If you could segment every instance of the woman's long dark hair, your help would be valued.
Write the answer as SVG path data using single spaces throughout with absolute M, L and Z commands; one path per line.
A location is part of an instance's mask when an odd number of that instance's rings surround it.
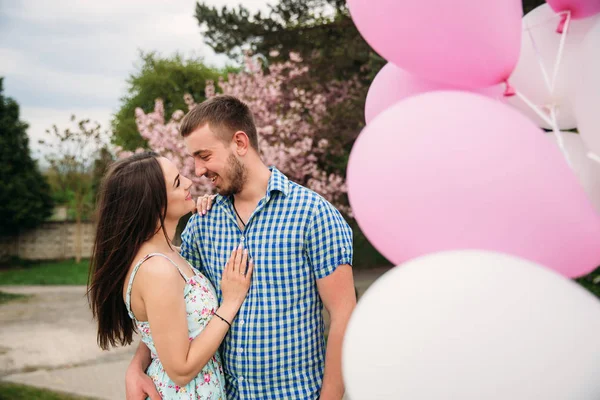
M 161 229 L 169 241 L 164 225 L 167 207 L 167 196 L 165 179 L 156 153 L 146 152 L 115 162 L 109 169 L 101 185 L 97 210 L 97 227 L 88 280 L 88 301 L 94 317 L 98 323 L 97 342 L 104 351 L 113 346 L 130 344 L 135 327 L 127 312 L 123 296 L 125 279 L 137 253 L 143 243 L 151 238 Z

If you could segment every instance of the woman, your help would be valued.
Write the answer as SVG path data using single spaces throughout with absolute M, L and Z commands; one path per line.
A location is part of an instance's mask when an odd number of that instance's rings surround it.
M 98 342 L 101 348 L 107 349 L 111 346 L 131 344 L 133 331 L 139 331 L 142 339 L 151 351 L 153 360 L 147 371 L 161 396 L 168 399 L 225 399 L 224 378 L 218 349 L 249 290 L 253 266 L 250 262 L 246 273 L 247 252 L 240 248 L 234 249 L 225 267 L 221 285 L 223 303 L 219 306 L 214 288 L 204 276 L 193 269 L 178 253 L 171 244 L 179 219 L 196 208 L 190 192 L 191 181 L 179 174 L 176 167 L 168 160 L 153 153 L 142 153 L 117 162 L 111 167 L 102 184 L 98 209 L 99 214 L 88 289 L 88 297 L 93 314 L 98 322 Z

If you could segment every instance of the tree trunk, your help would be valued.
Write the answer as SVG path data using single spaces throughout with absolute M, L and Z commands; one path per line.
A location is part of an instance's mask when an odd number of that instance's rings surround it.
M 82 222 L 83 196 L 78 195 L 76 201 L 76 224 L 75 247 L 75 258 L 77 263 L 81 262 L 82 256 Z

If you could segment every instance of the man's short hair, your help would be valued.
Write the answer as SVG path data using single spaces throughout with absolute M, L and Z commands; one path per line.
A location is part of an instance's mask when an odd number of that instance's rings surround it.
M 258 152 L 258 140 L 255 123 L 252 113 L 247 105 L 236 97 L 228 95 L 217 95 L 195 106 L 183 119 L 180 128 L 180 132 L 183 137 L 187 137 L 198 128 L 208 123 L 211 129 L 226 143 L 230 142 L 234 133 L 238 131 L 244 131 L 250 140 L 250 144 Z

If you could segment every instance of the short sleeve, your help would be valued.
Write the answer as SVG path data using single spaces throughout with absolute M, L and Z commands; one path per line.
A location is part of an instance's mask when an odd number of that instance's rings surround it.
M 204 273 L 202 270 L 201 255 L 199 250 L 200 242 L 198 214 L 194 214 L 188 221 L 184 230 L 181 235 L 181 256 L 187 260 L 193 267 Z
M 352 266 L 353 250 L 352 243 L 353 237 L 351 229 L 338 210 L 325 200 L 321 198 L 315 206 L 307 234 L 306 243 L 307 254 L 314 273 L 317 279 L 323 278 L 329 275 L 340 265 L 348 264 Z

